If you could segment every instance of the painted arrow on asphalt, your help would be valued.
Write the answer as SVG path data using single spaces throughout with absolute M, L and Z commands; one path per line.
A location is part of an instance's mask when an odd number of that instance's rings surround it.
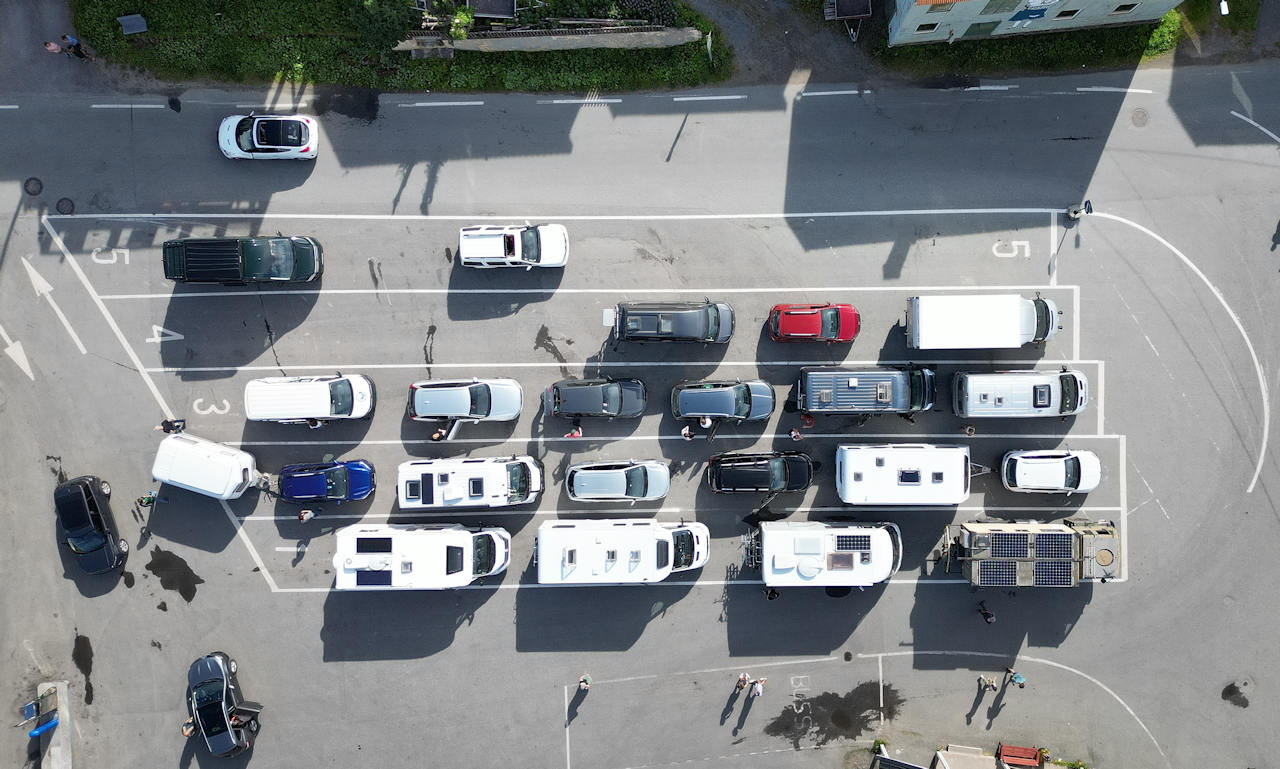
M 83 356 L 87 350 L 64 314 L 51 295 L 53 288 L 35 269 L 27 259 L 23 256 L 22 261 L 29 278 L 37 295 L 46 299 Z
M 34 375 L 26 356 L 21 343 L 17 341 L 13 341 L 4 329 L 0 326 L 0 338 L 2 338 L 5 345 L 4 352 L 13 362 L 19 366 L 29 379 L 34 380 Z

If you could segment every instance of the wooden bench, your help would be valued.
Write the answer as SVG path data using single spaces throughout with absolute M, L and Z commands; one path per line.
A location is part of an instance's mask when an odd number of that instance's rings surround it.
M 999 743 L 995 756 L 1010 766 L 1042 767 L 1042 762 L 1039 748 L 1008 745 Z

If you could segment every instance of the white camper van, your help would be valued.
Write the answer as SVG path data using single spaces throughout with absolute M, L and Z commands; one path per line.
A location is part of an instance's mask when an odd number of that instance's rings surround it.
M 246 385 L 244 393 L 245 415 L 248 420 L 298 424 L 312 420 L 360 419 L 372 416 L 376 398 L 373 382 L 364 375 L 338 375 L 320 376 L 273 377 L 251 380 Z
M 953 408 L 957 415 L 963 417 L 1007 417 L 1070 416 L 1080 413 L 1089 401 L 1089 389 L 1087 380 L 1082 372 L 1064 369 L 1058 372 L 1046 371 L 1010 371 L 994 373 L 957 372 L 952 379 Z
M 260 476 L 256 468 L 254 457 L 247 452 L 219 443 L 200 438 L 185 432 L 168 436 L 161 441 L 152 467 L 152 477 L 157 481 L 211 497 L 226 500 L 238 498 L 251 486 L 257 484 Z
M 523 504 L 534 501 L 543 489 L 543 473 L 541 465 L 530 456 L 421 460 L 402 463 L 398 469 L 397 496 L 400 509 L 440 509 L 478 507 L 498 508 Z
M 960 504 L 968 498 L 970 491 L 970 473 L 969 450 L 968 446 L 920 444 L 857 444 L 838 446 L 836 454 L 836 482 L 838 495 L 845 504 L 890 506 L 907 505 L 947 506 Z
M 547 520 L 538 528 L 536 544 L 537 573 L 539 584 L 636 584 L 662 581 L 673 573 L 700 569 L 708 561 L 710 538 L 707 526 L 696 522 L 669 523 L 634 519 L 604 519 L 600 520 Z
M 972 349 L 1017 348 L 1029 343 L 1040 343 L 1052 337 L 1059 328 L 1057 323 L 1060 312 L 1052 301 L 1038 296 L 1031 300 L 1015 294 L 1002 295 L 928 295 L 909 298 L 906 317 L 907 346 L 913 349 Z
M 813 521 L 769 521 L 760 523 L 758 547 L 760 564 L 765 585 L 772 587 L 811 586 L 838 587 L 865 587 L 886 581 L 899 569 L 902 559 L 901 533 L 896 525 L 891 523 L 828 523 Z
M 504 572 L 510 561 L 510 534 L 501 528 L 468 528 L 458 524 L 384 524 L 348 526 L 336 532 L 336 552 L 332 560 L 336 576 L 335 588 L 339 590 L 438 590 L 462 587 L 477 579 Z

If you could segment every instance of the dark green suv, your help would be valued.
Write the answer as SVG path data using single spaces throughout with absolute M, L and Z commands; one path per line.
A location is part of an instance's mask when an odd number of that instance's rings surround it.
M 310 282 L 322 275 L 321 247 L 314 238 L 299 236 L 216 238 L 190 238 L 166 241 L 163 245 L 164 274 L 166 278 L 182 282 L 234 285 L 275 282 Z

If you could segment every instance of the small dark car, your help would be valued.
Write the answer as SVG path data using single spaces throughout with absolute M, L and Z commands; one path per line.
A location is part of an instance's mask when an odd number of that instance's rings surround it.
M 280 495 L 285 501 L 294 502 L 329 501 L 341 502 L 365 499 L 376 489 L 375 473 L 371 464 L 364 460 L 349 460 L 306 464 L 287 465 L 281 469 L 279 480 Z
M 194 661 L 188 670 L 188 709 L 211 754 L 216 757 L 231 757 L 251 748 L 249 734 L 258 732 L 257 716 L 263 707 L 257 703 L 244 700 L 236 675 L 237 663 L 224 652 L 214 651 Z
M 647 401 L 646 388 L 639 379 L 605 379 L 563 380 L 549 386 L 543 394 L 544 408 L 547 414 L 560 417 L 634 418 L 643 415 Z
M 701 302 L 653 302 L 619 303 L 615 309 L 613 327 L 615 338 L 619 341 L 663 341 L 717 343 L 728 343 L 735 327 L 733 308 L 728 303 L 715 303 L 705 300 Z
M 813 473 L 813 463 L 810 457 L 802 452 L 771 452 L 750 454 L 726 454 L 710 457 L 707 476 L 710 488 L 715 492 L 762 492 L 773 493 L 803 491 L 811 484 Z
M 101 574 L 124 565 L 129 549 L 128 543 L 118 536 L 118 530 L 108 502 L 111 491 L 109 484 L 94 476 L 82 476 L 61 484 L 55 488 L 54 500 L 60 539 L 69 547 L 80 567 L 89 574 Z
M 762 380 L 750 380 L 745 382 L 739 381 L 712 381 L 682 382 L 673 387 L 671 398 L 672 414 L 676 419 L 685 420 L 707 419 L 734 422 L 763 420 L 768 418 L 774 407 L 774 396 L 771 386 Z

